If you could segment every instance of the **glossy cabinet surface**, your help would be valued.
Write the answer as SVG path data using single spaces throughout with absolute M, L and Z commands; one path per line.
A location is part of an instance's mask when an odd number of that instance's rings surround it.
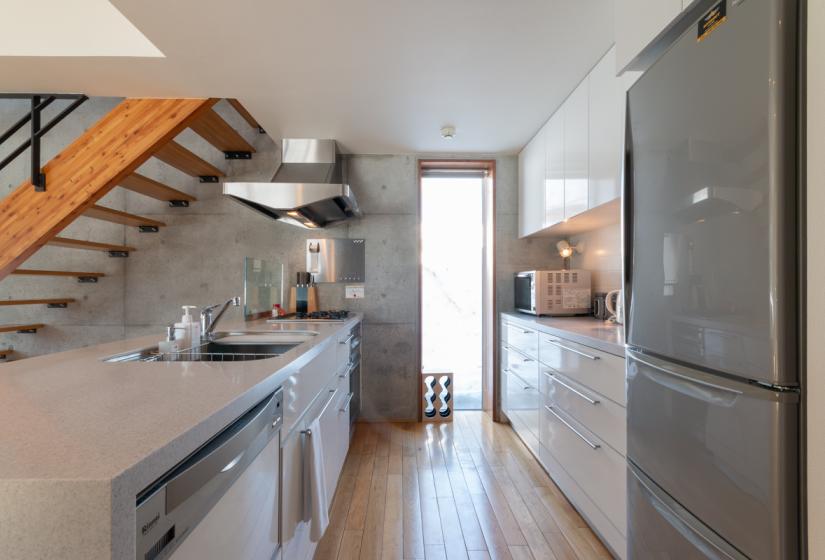
M 589 79 L 585 79 L 578 85 L 565 102 L 562 107 L 564 118 L 564 219 L 568 219 L 588 209 L 588 189 L 589 185 L 588 150 L 589 122 L 588 124 Z
M 615 48 L 611 48 L 598 62 L 591 72 L 582 80 L 519 155 L 519 237 L 537 234 L 550 235 L 554 226 L 591 209 L 614 200 L 620 196 L 620 178 L 623 143 L 624 94 L 629 81 L 615 75 Z
M 545 215 L 543 227 L 548 227 L 565 220 L 565 188 L 564 145 L 565 123 L 563 112 L 557 111 L 549 120 L 545 126 L 545 178 L 544 187 L 545 191 L 544 202 Z
M 332 501 L 349 447 L 350 439 L 350 411 L 353 401 L 350 397 L 350 376 L 354 373 L 349 363 L 350 347 L 347 332 L 334 341 L 309 363 L 291 378 L 289 384 L 284 386 L 285 403 L 289 397 L 292 408 L 291 425 L 282 429 L 281 450 L 281 516 L 282 560 L 310 560 L 317 543 L 311 543 L 309 535 L 311 513 L 308 480 L 308 445 L 312 436 L 320 439 L 324 456 L 324 469 L 328 508 Z M 317 418 L 319 422 L 320 434 L 305 433 Z M 287 396 L 288 387 L 292 393 Z
M 515 431 L 590 524 L 619 558 L 625 558 L 626 534 L 626 451 L 627 445 L 624 359 L 547 333 L 528 328 L 517 320 L 504 318 L 502 322 L 501 371 L 502 408 Z
M 544 220 L 544 192 L 543 187 L 545 172 L 545 160 L 544 136 L 542 129 L 531 141 L 519 155 L 519 233 L 521 237 L 537 232 L 543 228 Z
M 588 208 L 593 208 L 619 197 L 621 193 L 621 183 L 620 179 L 623 139 L 625 104 L 622 80 L 615 78 L 615 46 L 599 61 L 589 75 L 589 177 Z

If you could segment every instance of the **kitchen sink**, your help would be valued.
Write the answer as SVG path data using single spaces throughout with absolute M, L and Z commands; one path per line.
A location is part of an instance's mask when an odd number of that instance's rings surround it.
M 265 359 L 279 356 L 300 345 L 319 333 L 312 331 L 286 331 L 282 332 L 226 332 L 216 333 L 214 340 L 179 352 L 167 353 L 160 352 L 157 346 L 144 348 L 104 358 L 105 363 L 175 361 L 186 362 L 209 361 L 245 361 Z

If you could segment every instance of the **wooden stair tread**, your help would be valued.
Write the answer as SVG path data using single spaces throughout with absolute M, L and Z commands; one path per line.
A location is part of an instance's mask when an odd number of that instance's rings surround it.
M 100 278 L 105 276 L 105 274 L 100 272 L 64 271 L 33 269 L 17 269 L 10 274 L 15 275 L 44 276 L 77 277 L 94 278 Z
M 256 120 L 246 109 L 239 101 L 238 99 L 231 98 L 227 100 L 230 104 L 246 121 L 250 126 L 257 129 L 262 130 L 262 128 Z
M 61 247 L 82 249 L 106 251 L 116 251 L 131 252 L 137 250 L 133 247 L 107 243 L 94 242 L 61 237 L 54 237 L 46 243 L 49 245 Z
M 216 99 L 126 99 L 91 127 L 43 167 L 46 178 L 46 192 L 36 192 L 29 179 L 0 201 L 0 279 L 5 277 L 126 177 L 132 173 L 162 146 L 169 142 L 215 103 Z
M 90 218 L 107 221 L 128 226 L 140 227 L 141 226 L 164 227 L 165 223 L 155 220 L 98 205 L 94 205 L 84 211 L 83 216 Z
M 155 152 L 154 156 L 164 162 L 193 177 L 202 177 L 206 176 L 223 177 L 224 173 L 219 169 L 212 165 L 195 154 L 174 141 L 170 141 Z
M 199 118 L 190 125 L 191 129 L 220 151 L 227 152 L 255 152 L 254 147 L 250 144 L 233 128 L 212 109 L 210 109 L 202 114 Z
M 23 330 L 34 330 L 44 328 L 46 324 L 41 324 L 37 323 L 33 324 L 24 324 L 0 324 L 0 333 L 7 332 L 15 332 Z
M 157 181 L 136 173 L 132 173 L 121 180 L 119 186 L 137 193 L 160 200 L 167 201 L 173 201 L 178 200 L 190 202 L 197 201 L 196 197 L 175 189 Z
M 26 305 L 51 304 L 65 304 L 72 303 L 76 301 L 74 298 L 46 298 L 44 299 L 26 299 L 14 300 L 10 299 L 4 300 L 0 300 L 0 306 Z

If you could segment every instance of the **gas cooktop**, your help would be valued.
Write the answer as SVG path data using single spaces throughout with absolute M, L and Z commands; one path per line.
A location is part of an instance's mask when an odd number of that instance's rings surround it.
M 345 310 L 322 310 L 324 311 L 302 312 L 298 312 L 281 317 L 269 319 L 268 322 L 308 321 L 327 322 L 343 322 L 349 315 L 349 311 Z

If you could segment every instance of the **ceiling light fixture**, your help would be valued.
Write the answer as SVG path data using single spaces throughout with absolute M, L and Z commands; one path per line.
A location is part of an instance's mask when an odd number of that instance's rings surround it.
M 455 127 L 451 126 L 445 126 L 441 128 L 441 134 L 442 138 L 446 140 L 450 140 L 454 139 L 456 133 L 455 131 Z

